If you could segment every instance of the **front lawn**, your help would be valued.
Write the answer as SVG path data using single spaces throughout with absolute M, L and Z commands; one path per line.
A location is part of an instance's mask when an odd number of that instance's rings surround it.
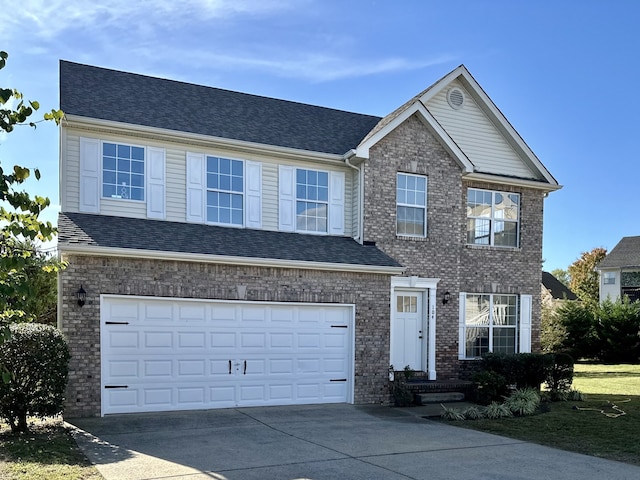
M 0 479 L 15 480 L 99 480 L 103 478 L 81 452 L 60 419 L 48 419 L 42 422 L 38 421 L 30 426 L 31 432 L 26 434 L 12 434 L 8 426 L 0 422 Z
M 576 364 L 573 387 L 583 392 L 587 396 L 584 402 L 559 402 L 543 404 L 542 413 L 528 417 L 521 417 L 496 420 L 467 420 L 456 423 L 456 425 L 594 456 L 640 465 L 640 442 L 635 441 L 640 430 L 640 365 L 614 365 Z

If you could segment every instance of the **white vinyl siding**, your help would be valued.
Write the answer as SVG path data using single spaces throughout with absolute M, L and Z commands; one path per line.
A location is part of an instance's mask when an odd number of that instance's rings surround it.
M 262 168 L 262 193 L 263 205 L 262 210 L 263 214 L 262 223 L 262 228 L 269 230 L 278 230 L 278 165 L 274 163 L 263 163 Z
M 500 174 L 524 178 L 536 178 L 533 172 L 527 167 L 491 121 L 487 117 L 459 81 L 455 81 L 428 102 L 427 107 L 432 114 L 480 172 Z M 465 97 L 463 107 L 457 110 L 452 108 L 447 101 L 447 93 L 452 87 L 456 87 L 463 91 Z
M 170 221 L 184 222 L 186 217 L 186 171 L 185 167 L 186 153 L 182 150 L 166 148 L 166 171 L 167 175 L 166 194 L 166 219 Z

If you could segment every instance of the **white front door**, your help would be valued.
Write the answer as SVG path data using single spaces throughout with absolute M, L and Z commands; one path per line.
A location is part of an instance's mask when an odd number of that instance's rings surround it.
M 413 370 L 423 370 L 423 349 L 425 334 L 425 324 L 423 320 L 423 292 L 395 290 L 393 297 L 393 311 L 391 325 L 391 363 L 396 370 L 401 370 L 408 366 Z

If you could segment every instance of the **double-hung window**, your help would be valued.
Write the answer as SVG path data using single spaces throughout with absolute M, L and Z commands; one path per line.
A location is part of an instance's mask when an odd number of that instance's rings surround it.
M 102 197 L 107 198 L 136 200 L 145 201 L 145 149 L 141 147 L 107 142 L 102 142 Z
M 396 231 L 398 236 L 404 236 L 425 237 L 427 232 L 426 225 L 426 208 L 427 178 L 424 176 L 402 173 L 397 173 L 397 192 Z
M 603 283 L 606 284 L 614 285 L 616 282 L 616 273 L 614 272 L 604 272 L 603 277 Z
M 475 245 L 486 245 L 502 247 L 517 247 L 519 243 L 519 217 L 520 195 L 516 193 L 512 193 L 469 188 L 467 196 L 467 243 Z
M 244 215 L 244 161 L 210 156 L 206 156 L 206 221 L 211 223 L 242 226 Z
M 329 172 L 298 168 L 296 170 L 296 230 L 300 231 L 319 232 L 327 232 L 327 223 L 329 204 Z
M 466 294 L 463 323 L 464 329 L 464 358 L 476 358 L 487 352 L 511 354 L 518 352 L 517 338 L 518 320 L 518 295 L 474 294 Z

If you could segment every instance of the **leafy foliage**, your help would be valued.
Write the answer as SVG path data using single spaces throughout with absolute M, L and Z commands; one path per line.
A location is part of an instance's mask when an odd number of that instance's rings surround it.
M 441 415 L 441 417 L 446 420 L 455 421 L 461 421 L 465 419 L 464 413 L 457 408 L 453 407 L 448 407 L 442 404 L 443 412 Z
M 591 305 L 598 304 L 599 300 L 599 277 L 595 267 L 606 257 L 607 250 L 598 246 L 589 252 L 583 252 L 580 258 L 568 267 L 568 273 L 570 277 L 570 289 L 584 302 Z
M 601 360 L 610 363 L 637 363 L 640 359 L 640 302 L 631 302 L 628 297 L 624 296 L 614 302 L 608 299 L 602 302 L 598 311 L 599 320 L 595 326 L 596 335 L 599 340 L 600 354 Z
M 496 419 L 512 417 L 513 415 L 510 409 L 503 404 L 497 402 L 493 402 L 487 406 L 484 411 L 486 418 L 491 419 Z
M 562 399 L 565 394 L 570 391 L 573 379 L 574 369 L 574 360 L 570 355 L 561 353 L 549 354 L 548 357 L 550 360 L 546 378 L 546 385 L 549 390 L 551 399 L 556 400 Z
M 518 388 L 526 388 L 528 387 L 538 389 L 546 376 L 546 368 L 545 364 L 546 360 L 544 355 L 536 353 L 521 353 L 508 355 L 504 354 L 488 353 L 483 355 L 482 360 L 482 369 L 496 372 L 504 377 L 508 385 L 514 385 Z
M 32 197 L 20 187 L 31 175 L 31 169 L 16 164 L 8 168 L 0 161 L 0 230 L 0 331 L 0 339 L 6 338 L 8 331 L 6 326 L 9 322 L 29 319 L 29 312 L 25 312 L 16 300 L 29 294 L 27 280 L 29 276 L 27 270 L 39 262 L 29 261 L 35 251 L 30 246 L 25 247 L 25 241 L 30 242 L 37 240 L 51 240 L 56 231 L 55 227 L 49 222 L 41 222 L 38 217 L 50 203 L 49 199 L 37 195 Z M 0 130 L 10 133 L 18 126 L 28 125 L 35 128 L 38 122 L 50 120 L 59 125 L 64 113 L 58 109 L 44 114 L 43 120 L 33 121 L 29 119 L 40 107 L 37 101 L 26 101 L 22 93 L 14 89 L 0 88 Z M 0 50 L 0 69 L 5 67 L 9 55 L 5 52 Z M 45 270 L 54 270 L 63 266 L 52 262 L 41 267 Z M 33 173 L 36 179 L 40 179 L 40 171 L 34 168 Z M 17 102 L 14 108 L 8 105 L 13 102 Z
M 27 416 L 45 417 L 62 413 L 64 396 L 68 375 L 69 350 L 63 335 L 53 326 L 32 323 L 10 324 L 11 336 L 0 347 L 0 361 L 5 367 L 9 375 L 8 383 L 0 382 L 0 414 L 10 425 L 13 432 L 28 431 Z
M 508 393 L 508 384 L 506 378 L 502 375 L 491 370 L 482 370 L 473 375 L 474 387 L 472 397 L 475 402 L 481 405 L 488 405 L 492 402 L 504 398 Z
M 506 407 L 515 415 L 520 416 L 534 415 L 540 404 L 540 396 L 537 390 L 532 388 L 525 388 L 523 389 L 517 389 L 505 400 L 504 405 Z
M 586 358 L 593 358 L 597 356 L 599 350 L 596 329 L 596 319 L 597 305 L 583 302 L 569 301 L 571 302 L 564 302 L 557 310 L 553 320 L 557 322 L 557 328 L 563 331 L 562 338 L 555 347 L 555 351 L 566 353 L 575 359 Z
M 555 269 L 550 272 L 554 277 L 564 285 L 569 288 L 571 278 L 568 271 L 566 270 L 561 269 L 557 268 L 559 269 Z

